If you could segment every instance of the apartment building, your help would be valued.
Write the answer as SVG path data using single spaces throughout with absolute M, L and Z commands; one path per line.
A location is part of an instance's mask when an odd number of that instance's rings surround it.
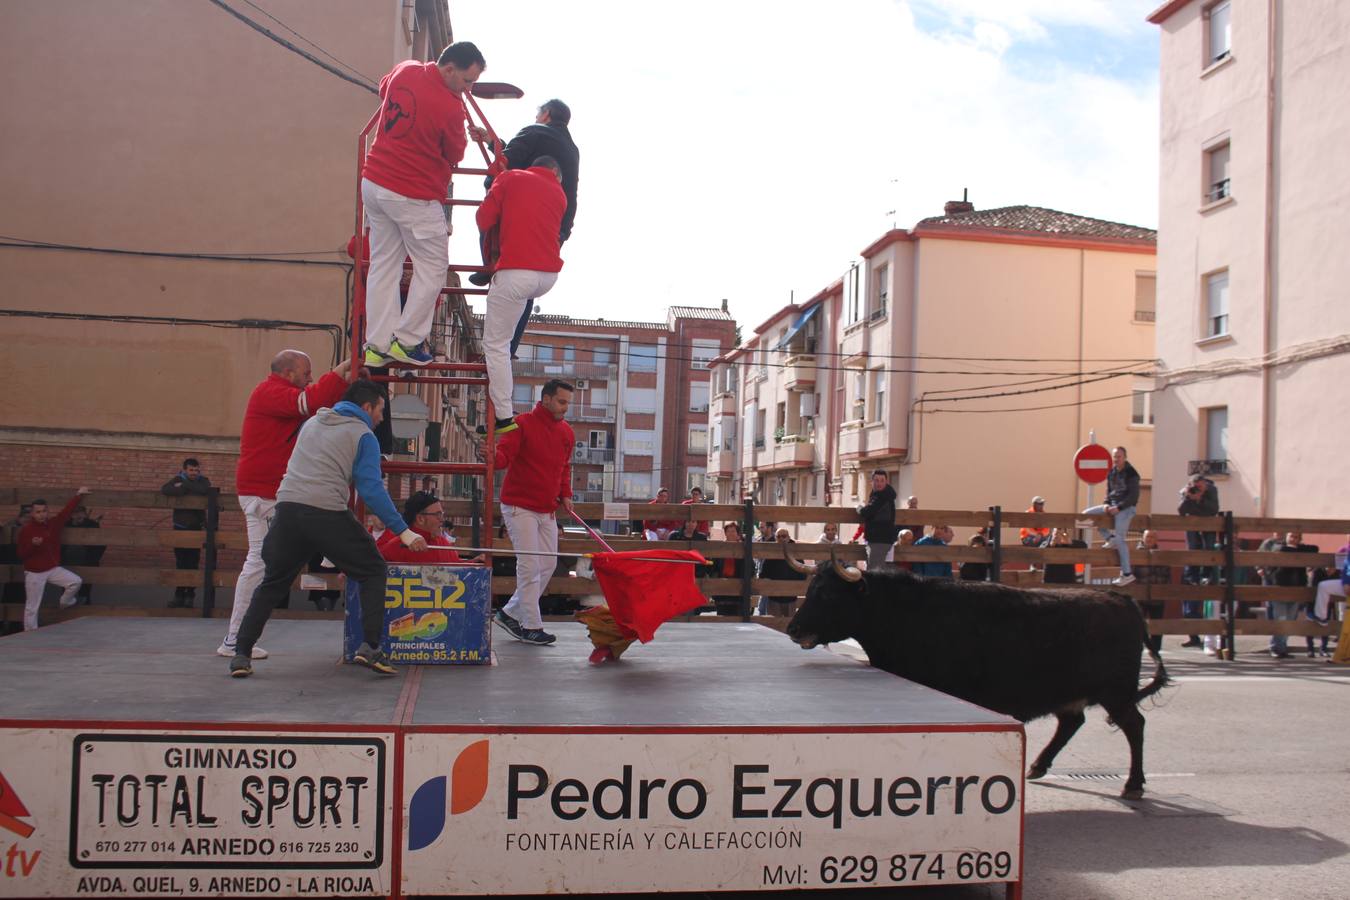
M 1285 0 L 1173 0 L 1148 17 L 1159 26 L 1161 46 L 1160 244 L 1158 250 L 1158 353 L 1163 371 L 1151 400 L 1158 431 L 1154 470 L 1172 487 L 1194 472 L 1207 472 L 1219 485 L 1223 505 L 1241 515 L 1308 517 L 1341 515 L 1344 502 L 1327 484 L 1346 447 L 1347 428 L 1328 398 L 1350 377 L 1350 307 L 1344 300 L 1350 265 L 1339 225 L 1350 200 L 1350 179 L 1340 166 L 1350 141 L 1350 122 L 1340 98 L 1350 77 L 1350 7 L 1328 0 L 1292 3 Z
M 1099 443 L 1125 446 L 1147 485 L 1141 508 L 1147 510 L 1154 436 L 1146 387 L 1133 373 L 1152 370 L 1154 320 L 1155 234 L 1152 230 L 1030 206 L 980 210 L 965 200 L 948 203 L 943 214 L 879 236 L 842 278 L 803 304 L 782 309 L 755 329 L 754 337 L 716 363 L 714 378 L 722 386 L 713 431 L 723 439 L 708 461 L 721 492 L 737 489 L 763 503 L 853 505 L 866 500 L 870 472 L 886 470 L 901 497 L 915 494 L 924 508 L 976 509 L 996 504 L 1020 511 L 1035 494 L 1046 497 L 1052 510 L 1087 506 L 1088 492 L 1072 473 L 1071 456 L 1093 434 Z M 731 417 L 726 408 L 735 408 L 743 433 L 727 442 Z M 735 441 L 739 440 L 738 474 L 727 471 Z
M 0 425 L 0 464 L 10 483 L 135 488 L 158 487 L 187 455 L 202 458 L 214 482 L 231 491 L 243 406 L 277 351 L 289 347 L 307 351 L 320 375 L 345 356 L 353 261 L 345 253 L 354 224 L 356 136 L 378 106 L 373 82 L 403 58 L 432 59 L 451 38 L 446 0 L 293 0 L 276 12 L 290 28 L 343 61 L 347 81 L 261 33 L 304 43 L 253 6 L 152 0 L 130 4 L 77 0 L 67 3 L 25 3 L 8 5 L 0 35 L 0 67 L 11 84 L 27 83 L 41 70 L 42 89 L 14 92 L 6 108 L 22 125 L 5 138 L 0 159 L 10 176 L 0 214 L 0 277 L 8 289 L 4 334 L 16 388 Z M 397 445 L 402 456 L 466 458 L 470 452 L 465 391 L 448 402 L 428 402 L 428 433 Z M 450 352 L 464 352 L 466 311 L 446 304 L 436 329 Z
M 559 315 L 536 315 L 530 320 L 514 368 L 513 400 L 516 413 L 528 411 L 539 398 L 545 381 L 562 377 L 577 387 L 568 417 L 577 438 L 573 459 L 573 489 L 576 499 L 593 502 L 650 500 L 662 485 L 680 499 L 694 486 L 711 491 L 706 480 L 711 383 L 708 364 L 731 348 L 735 341 L 735 322 L 723 307 L 671 306 L 664 323 L 577 318 Z

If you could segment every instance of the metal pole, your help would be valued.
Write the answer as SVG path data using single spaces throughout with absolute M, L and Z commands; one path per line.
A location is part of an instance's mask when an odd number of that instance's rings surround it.
M 741 602 L 742 600 L 742 621 L 749 621 L 751 613 L 750 607 L 754 566 L 752 539 L 755 527 L 754 502 L 752 498 L 745 498 L 742 528 L 743 562 Z
M 991 535 L 991 552 L 990 581 L 996 583 L 1001 582 L 1002 549 L 1001 544 L 1001 507 L 997 505 L 989 508 L 992 514 L 993 520 Z
M 479 547 L 482 543 L 479 490 L 478 484 L 475 479 L 471 484 L 470 494 L 471 538 L 474 545 Z
M 1224 514 L 1224 537 L 1225 547 L 1224 562 L 1225 578 L 1224 605 L 1227 618 L 1227 649 L 1223 658 L 1230 660 L 1235 659 L 1236 601 L 1236 583 L 1235 550 L 1233 514 L 1230 510 Z
M 217 486 L 208 489 L 204 541 L 203 588 L 202 618 L 210 618 L 215 604 L 215 578 L 218 562 L 217 537 L 219 526 L 219 500 L 220 490 Z

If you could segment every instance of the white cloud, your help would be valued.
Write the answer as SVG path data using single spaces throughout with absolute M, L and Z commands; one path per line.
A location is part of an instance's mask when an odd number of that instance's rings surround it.
M 1157 77 L 1137 85 L 1076 69 L 1044 44 L 1054 28 L 1071 24 L 1110 32 L 1135 26 L 1133 2 L 1021 0 L 894 3 L 887 0 L 757 3 L 698 0 L 667 6 L 609 2 L 549 3 L 522 0 L 509 9 L 487 0 L 461 0 L 452 7 L 456 37 L 477 42 L 490 63 L 484 79 L 511 81 L 525 90 L 526 100 L 487 104 L 492 124 L 507 137 L 531 119 L 537 103 L 558 95 L 574 108 L 573 133 L 582 152 L 578 218 L 558 287 L 540 302 L 545 311 L 620 319 L 660 320 L 669 304 L 713 305 L 725 296 L 746 333 L 789 299 L 807 298 L 839 276 L 856 253 L 894 223 L 907 228 L 968 188 L 978 208 L 1027 203 L 1150 226 L 1156 220 Z M 1046 61 L 1035 79 L 1019 76 L 1004 58 L 1012 44 L 1041 41 Z M 466 261 L 477 251 L 471 219 L 459 218 L 454 256 Z M 921 29 L 940 5 L 948 27 Z

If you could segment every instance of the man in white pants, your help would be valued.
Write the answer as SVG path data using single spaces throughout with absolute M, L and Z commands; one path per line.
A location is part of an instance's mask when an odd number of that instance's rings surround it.
M 542 155 L 527 169 L 510 170 L 497 176 L 475 217 L 482 233 L 498 227 L 500 235 L 500 254 L 487 297 L 482 341 L 497 434 L 513 430 L 511 351 L 510 345 L 523 311 L 533 299 L 545 295 L 554 285 L 563 264 L 560 254 L 559 229 L 568 204 L 561 185 L 561 168 L 555 159 Z
M 571 461 L 574 436 L 572 428 L 564 420 L 573 392 L 572 385 L 554 378 L 544 385 L 541 400 L 531 412 L 518 416 L 517 425 L 496 445 L 495 466 L 506 471 L 501 494 L 503 519 L 515 550 L 536 551 L 546 555 L 520 555 L 517 559 L 516 589 L 504 608 L 495 613 L 495 622 L 519 641 L 539 645 L 553 644 L 555 637 L 543 630 L 538 601 L 556 566 L 558 524 L 554 515 L 560 503 L 571 512 Z
M 262 545 L 271 524 L 277 494 L 301 425 L 322 407 L 333 407 L 347 389 L 348 359 L 313 384 L 311 358 L 299 350 L 283 350 L 272 359 L 270 375 L 256 386 L 249 398 L 241 430 L 240 453 L 236 474 L 236 488 L 245 517 L 249 548 L 237 580 L 227 635 L 216 651 L 220 656 L 233 658 L 240 625 L 263 575 Z M 267 651 L 255 645 L 251 658 L 266 659 Z
M 64 589 L 59 601 L 60 608 L 69 608 L 77 603 L 76 595 L 83 582 L 79 576 L 60 566 L 61 532 L 79 504 L 82 497 L 91 493 L 89 488 L 81 487 L 56 516 L 51 516 L 45 499 L 35 499 L 31 505 L 30 520 L 20 530 L 15 540 L 17 553 L 23 565 L 25 576 L 26 601 L 24 615 L 24 631 L 34 630 L 39 627 L 38 613 L 46 585 L 52 583 Z

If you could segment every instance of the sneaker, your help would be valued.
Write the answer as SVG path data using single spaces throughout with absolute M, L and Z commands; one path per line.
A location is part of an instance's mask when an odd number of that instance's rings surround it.
M 399 341 L 395 340 L 390 345 L 387 355 L 393 360 L 407 365 L 418 366 L 425 366 L 433 361 L 433 357 L 419 345 L 410 349 L 404 347 Z
M 599 665 L 616 660 L 610 647 L 598 647 L 590 654 L 588 662 L 592 665 Z
M 507 418 L 499 418 L 495 420 L 495 434 L 499 435 L 519 429 L 514 417 Z M 485 425 L 479 425 L 476 430 L 479 435 L 486 435 L 487 430 Z
M 227 658 L 233 658 L 236 654 L 235 646 L 223 643 L 216 650 L 216 655 Z M 252 650 L 251 655 L 252 659 L 259 660 L 268 658 L 269 652 L 259 646 L 255 645 Z
M 1206 656 L 1216 656 L 1220 653 L 1216 648 L 1206 646 L 1203 651 Z
M 1135 576 L 1128 574 L 1122 574 L 1112 581 L 1112 584 L 1116 586 L 1125 586 L 1134 583 L 1136 580 Z
M 1290 653 L 1287 651 L 1279 651 L 1272 648 L 1269 652 L 1270 656 L 1275 659 L 1284 659 L 1289 657 Z
M 241 678 L 250 676 L 253 672 L 250 659 L 241 655 L 236 655 L 232 657 L 229 668 L 229 673 L 232 678 Z
M 390 662 L 386 654 L 381 650 L 373 647 L 367 643 L 363 643 L 354 654 L 353 661 L 358 664 L 366 667 L 380 674 L 390 675 L 397 674 L 397 670 Z
M 372 346 L 367 346 L 365 350 L 363 362 L 366 367 L 377 368 L 387 367 L 392 361 L 390 356 Z
M 498 610 L 494 616 L 494 622 L 514 638 L 521 639 L 524 631 L 519 622 L 502 610 Z
M 1315 615 L 1314 611 L 1310 609 L 1304 609 L 1304 615 L 1308 620 L 1320 625 L 1325 626 L 1329 623 L 1329 618 L 1321 618 Z
M 472 284 L 479 287 L 487 286 L 491 282 L 492 272 L 483 271 L 481 272 L 474 272 L 469 275 L 467 280 Z
M 548 645 L 556 642 L 556 637 L 542 629 L 522 629 L 518 639 L 526 643 L 538 645 Z
M 60 608 L 64 609 L 72 607 L 79 603 L 79 598 L 77 597 L 72 597 L 68 600 L 60 602 Z
M 1193 648 L 1203 646 L 1201 641 L 1198 637 L 1192 636 L 1179 645 L 1183 648 Z

